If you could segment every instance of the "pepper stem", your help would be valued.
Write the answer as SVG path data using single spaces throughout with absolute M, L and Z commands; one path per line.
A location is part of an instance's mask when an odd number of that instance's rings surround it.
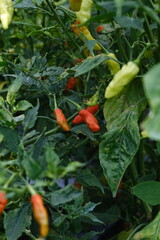
M 147 45 L 142 51 L 139 55 L 133 62 L 137 64 L 138 65 L 139 65 L 142 58 L 146 50 L 152 46 L 153 46 L 157 45 L 154 43 L 152 44 L 147 44 Z
M 9 187 L 8 186 L 12 181 L 17 174 L 18 173 L 14 173 L 8 180 L 5 184 L 4 187 L 5 188 Z
M 56 110 L 58 108 L 56 99 L 56 95 L 54 93 L 54 106 Z
M 21 177 L 25 183 L 28 189 L 31 194 L 31 195 L 35 195 L 36 193 L 36 192 L 30 184 L 22 177 Z
M 79 112 L 82 108 L 80 105 L 71 100 L 67 98 L 65 98 L 66 100 L 76 106 L 76 107 Z

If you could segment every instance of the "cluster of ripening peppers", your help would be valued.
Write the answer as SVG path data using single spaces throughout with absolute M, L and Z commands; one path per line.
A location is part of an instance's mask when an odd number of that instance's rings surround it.
M 42 237 L 46 237 L 48 233 L 49 229 L 49 220 L 48 213 L 45 206 L 44 205 L 43 200 L 41 195 L 37 193 L 32 189 L 31 193 L 32 195 L 30 199 L 31 205 L 32 203 L 33 214 L 35 219 L 39 225 L 40 227 L 40 236 Z M 6 206 L 8 202 L 8 200 L 6 196 L 6 193 L 1 191 L 0 194 L 0 214 L 2 213 Z M 31 189 L 31 186 L 30 187 Z
M 126 64 L 121 68 L 119 63 L 114 53 L 109 53 L 108 51 L 107 55 L 109 58 L 106 62 L 113 77 L 112 81 L 110 82 L 105 91 L 105 98 L 111 98 L 115 96 L 120 93 L 127 84 L 138 74 L 139 68 L 135 61 L 131 61 Z M 71 26 L 74 33 L 84 41 L 81 35 L 84 35 L 87 40 L 95 40 L 86 26 L 79 26 L 88 20 L 91 16 L 92 0 L 70 0 L 70 4 L 71 8 L 75 12 L 77 19 L 75 24 Z M 79 124 L 83 122 L 87 124 L 89 128 L 92 132 L 96 132 L 100 130 L 100 127 L 97 120 L 94 115 L 97 111 L 99 107 L 97 103 L 93 104 L 93 99 L 97 99 L 99 94 L 98 90 L 93 96 L 88 103 L 89 106 L 85 109 L 80 110 L 78 114 L 72 121 L 73 124 Z M 57 123 L 66 131 L 70 131 L 70 127 L 65 116 L 62 111 L 62 110 L 57 108 L 54 112 L 56 117 Z M 71 89 L 75 88 L 76 81 L 74 77 L 69 79 L 66 88 Z M 101 47 L 97 42 L 94 47 L 94 50 L 98 51 L 101 50 Z M 99 26 L 98 31 L 100 31 L 104 28 Z
M 135 61 L 131 61 L 129 62 L 120 69 L 120 66 L 118 61 L 114 53 L 109 53 L 108 51 L 107 56 L 110 58 L 106 61 L 112 76 L 113 74 L 113 78 L 112 80 L 107 87 L 105 93 L 105 98 L 110 98 L 115 96 L 121 92 L 124 87 L 125 86 L 138 74 L 139 70 L 139 68 L 137 64 L 139 60 Z M 88 20 L 91 16 L 91 12 L 92 4 L 93 4 L 92 0 L 80 0 L 74 1 L 76 0 L 70 0 L 71 9 L 76 12 L 75 13 L 77 18 L 77 20 L 75 24 L 71 26 L 74 33 L 80 37 L 83 42 L 82 34 L 83 35 L 84 35 L 87 40 L 95 40 L 92 36 L 87 27 L 85 26 L 81 26 L 78 24 L 82 24 Z M 94 47 L 94 50 L 101 50 L 101 47 L 97 42 Z M 97 30 L 100 31 L 104 28 L 99 26 Z
M 73 124 L 79 124 L 84 122 L 88 125 L 89 129 L 93 132 L 96 132 L 100 130 L 100 127 L 96 118 L 94 115 L 98 110 L 99 109 L 99 105 L 97 103 L 96 105 L 90 106 L 89 106 L 85 109 L 81 109 L 78 114 L 72 121 Z M 54 111 L 55 117 L 56 115 L 56 120 L 60 127 L 66 131 L 70 131 L 70 127 L 64 114 L 61 109 L 57 108 Z
M 139 68 L 136 62 L 139 61 L 131 61 L 124 65 L 120 69 L 120 65 L 114 53 L 107 53 L 108 58 L 106 61 L 108 65 L 110 71 L 113 76 L 112 80 L 107 87 L 105 91 L 105 98 L 111 98 L 119 94 L 123 89 L 139 72 Z M 82 34 L 88 40 L 94 40 L 94 39 L 86 26 L 77 26 L 87 21 L 91 16 L 92 0 L 70 0 L 71 9 L 75 12 L 77 19 L 76 23 L 71 26 L 74 33 L 80 37 L 83 42 Z M 99 131 L 100 127 L 97 120 L 93 114 L 97 112 L 98 108 L 98 104 L 95 104 L 79 111 L 79 114 L 72 121 L 73 124 L 78 124 L 84 122 L 88 125 L 89 129 L 93 132 Z M 54 112 L 56 116 L 57 123 L 66 131 L 70 131 L 70 127 L 63 113 L 60 109 L 56 109 Z M 67 88 L 72 87 L 74 88 L 75 84 L 75 79 L 71 78 L 68 82 Z M 93 50 L 101 50 L 101 46 L 96 43 Z M 98 95 L 98 90 L 91 99 L 90 102 L 93 102 L 93 98 L 96 99 Z M 100 30 L 103 28 L 99 29 Z

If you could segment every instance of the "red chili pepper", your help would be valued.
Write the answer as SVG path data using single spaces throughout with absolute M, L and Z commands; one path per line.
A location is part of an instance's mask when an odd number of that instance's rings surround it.
M 71 90 L 75 88 L 76 84 L 76 78 L 74 77 L 73 77 L 69 78 L 69 79 L 66 86 L 65 90 Z
M 60 127 L 66 131 L 70 131 L 70 127 L 68 123 L 66 118 L 61 109 L 58 108 L 54 110 L 54 113 L 56 117 L 56 120 Z
M 84 61 L 84 59 L 78 59 L 74 61 L 74 65 L 77 65 L 75 64 L 80 63 Z
M 96 105 L 87 107 L 86 110 L 92 114 L 96 113 L 99 108 L 99 106 L 97 103 Z M 84 122 L 83 118 L 79 115 L 77 115 L 72 121 L 73 124 L 79 124 Z
M 103 29 L 104 31 L 104 27 L 100 25 L 98 27 L 97 25 L 96 31 L 99 35 L 102 31 Z
M 34 218 L 35 218 L 37 222 L 40 226 L 40 233 L 42 237 L 46 237 L 48 233 L 49 229 L 49 226 L 48 213 L 44 205 L 43 200 L 41 196 L 42 195 L 36 194 L 34 195 L 32 195 L 30 200 L 32 204 Z
M 73 185 L 76 189 L 81 189 L 82 187 L 82 186 L 79 182 L 75 181 Z
M 94 115 L 89 112 L 85 109 L 82 109 L 79 113 L 80 117 L 81 115 L 84 121 L 85 121 L 89 128 L 92 132 L 96 132 L 99 131 L 100 127 L 98 124 L 98 122 L 96 118 L 95 119 Z
M 2 213 L 5 208 L 6 204 L 7 206 L 8 200 L 6 197 L 6 194 L 4 192 L 0 192 L 0 215 Z

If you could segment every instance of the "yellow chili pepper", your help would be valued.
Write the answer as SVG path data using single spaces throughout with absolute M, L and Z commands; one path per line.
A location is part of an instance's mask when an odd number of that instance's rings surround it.
M 119 63 L 111 59 L 106 60 L 107 63 L 109 68 L 112 75 L 114 75 L 120 70 L 120 66 Z M 116 56 L 112 53 L 109 53 L 107 56 L 111 57 L 116 60 L 117 60 Z
M 139 67 L 133 62 L 129 62 L 120 69 L 122 70 L 120 70 L 114 75 L 113 79 L 109 84 L 106 89 L 105 94 L 105 98 L 111 98 L 115 96 L 121 92 L 125 85 L 126 85 L 137 75 L 139 71 Z
M 89 18 L 90 20 L 91 14 L 92 4 L 93 4 L 92 0 L 82 0 L 80 11 L 76 12 L 76 16 L 79 21 L 81 24 L 88 20 Z
M 90 32 L 87 28 L 86 26 L 82 26 L 78 27 L 76 25 L 81 23 L 79 21 L 75 21 L 77 22 L 73 25 L 71 25 L 71 27 L 75 34 L 80 37 L 82 41 L 84 41 L 82 37 L 81 36 L 82 33 L 86 38 L 88 40 L 95 40 L 92 36 Z M 94 50 L 101 50 L 101 47 L 96 43 L 94 47 Z
M 10 22 L 11 22 L 14 10 L 12 0 L 0 0 L 0 20 L 2 24 L 2 26 L 4 29 L 8 29 Z
M 81 7 L 82 0 L 70 0 L 70 6 L 73 11 L 79 11 Z

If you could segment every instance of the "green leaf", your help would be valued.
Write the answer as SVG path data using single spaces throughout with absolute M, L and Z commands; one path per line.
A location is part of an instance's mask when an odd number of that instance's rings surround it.
M 16 105 L 14 110 L 15 112 L 20 111 L 25 111 L 30 108 L 33 107 L 32 104 L 25 100 L 21 100 L 23 101 L 19 101 L 17 105 Z
M 159 212 L 154 220 L 140 231 L 135 234 L 131 240 L 160 240 L 160 212 Z
M 57 227 L 58 227 L 63 223 L 66 218 L 66 216 L 64 215 L 62 216 L 57 217 L 54 221 L 54 225 Z
M 45 176 L 46 172 L 47 171 L 45 171 L 47 167 L 46 160 L 43 153 L 43 149 L 45 145 L 46 140 L 43 133 L 42 133 L 38 140 L 37 141 L 28 152 L 24 154 L 24 156 L 23 165 L 29 178 L 34 179 L 39 178 L 37 177 Z
M 121 179 L 136 153 L 138 149 L 140 141 L 139 129 L 138 124 L 138 119 L 140 115 L 144 109 L 146 105 L 146 100 L 145 102 L 141 84 L 138 81 L 137 83 L 133 82 L 122 91 L 119 95 L 107 100 L 104 106 L 104 115 L 107 125 L 109 132 L 105 133 L 100 144 L 99 156 L 100 158 L 100 163 L 102 167 L 106 178 L 114 196 L 116 195 L 116 192 Z
M 52 149 L 48 146 L 46 150 L 45 154 L 47 165 L 47 176 L 51 178 L 56 179 L 58 178 L 58 164 L 60 161 L 60 159 L 57 153 Z
M 82 214 L 82 216 L 80 215 L 82 221 L 93 224 L 105 224 L 97 218 L 97 217 L 90 213 L 85 213 L 87 214 Z
M 9 110 L 5 108 L 1 108 L 0 111 L 0 120 L 4 122 L 6 125 L 10 126 L 14 124 L 13 120 L 13 116 L 12 115 L 9 111 Z
M 152 181 L 146 181 L 141 183 L 140 183 L 133 187 L 132 190 L 133 190 L 133 194 L 137 196 L 139 198 L 145 202 L 150 203 L 148 204 L 155 205 L 160 204 L 160 182 Z
M 33 159 L 31 155 L 27 154 L 26 154 L 25 158 L 24 156 L 23 165 L 24 167 L 28 177 L 31 179 L 36 179 L 42 175 L 43 175 L 44 171 L 44 169 L 45 165 L 43 168 L 42 164 L 39 163 L 44 162 L 44 160 L 43 162 L 44 158 L 43 156 L 38 158 L 39 162 L 37 162 Z
M 144 95 L 142 86 L 140 82 L 135 80 L 136 81 L 125 87 L 123 91 L 118 95 L 114 97 L 107 100 L 106 101 L 104 105 L 103 111 L 104 113 L 104 117 L 106 121 L 107 127 L 108 130 L 113 129 L 118 126 L 122 126 L 125 124 L 125 120 L 127 115 L 132 115 L 132 116 L 137 118 L 137 121 L 140 115 L 144 110 L 146 106 L 146 101 Z
M 79 167 L 83 167 L 84 165 L 84 164 L 77 161 L 72 161 L 74 162 L 71 162 L 65 167 L 63 172 L 62 173 L 59 177 L 63 177 L 67 174 L 71 172 L 76 171 Z
M 89 57 L 84 60 L 81 64 L 79 64 L 72 68 L 70 69 L 76 72 L 75 74 L 75 78 L 76 77 L 88 72 L 89 71 L 90 71 L 99 65 L 104 61 L 110 58 L 105 54 L 100 54 L 98 55 L 93 57 Z
M 124 16 L 120 17 L 116 17 L 115 19 L 119 25 L 125 28 L 131 28 L 136 29 L 142 31 L 143 29 L 143 25 L 144 19 L 134 18 L 132 18 L 127 16 Z
M 17 132 L 10 128 L 3 126 L 0 125 L 0 132 L 3 136 L 4 137 L 2 143 L 1 142 L 0 146 L 2 146 L 12 152 L 15 153 L 17 152 L 18 148 L 19 141 Z
M 38 5 L 42 5 L 40 4 L 45 0 L 35 0 L 35 1 Z
M 71 127 L 71 132 L 78 134 L 84 134 L 85 135 L 93 141 L 96 141 L 96 137 L 95 139 L 93 132 L 92 133 L 86 124 L 81 124 L 83 125 L 78 125 L 72 128 Z
M 38 112 L 39 106 L 39 101 L 37 101 L 37 105 L 31 109 L 29 109 L 26 113 L 24 121 L 24 129 L 25 131 L 32 128 L 32 126 L 33 128 L 37 119 Z
M 15 209 L 10 211 L 5 215 L 4 222 L 5 233 L 7 237 L 7 240 L 17 240 L 22 234 L 26 228 L 30 226 L 31 222 L 30 207 L 30 205 L 27 205 L 20 208 Z
M 116 205 L 112 205 L 110 208 L 102 212 L 95 212 L 94 215 L 99 219 L 109 225 L 110 224 L 111 224 L 117 221 L 121 216 L 121 212 L 120 208 Z
M 55 191 L 51 194 L 50 193 L 51 198 L 51 202 L 53 206 L 58 206 L 58 205 L 66 203 L 81 197 L 82 193 L 74 188 L 70 185 L 67 185 L 67 186 L 59 190 Z
M 128 118 L 126 125 L 122 128 L 118 127 L 105 133 L 100 144 L 99 151 L 100 164 L 103 169 L 104 175 L 106 178 L 111 189 L 113 195 L 115 198 L 120 181 L 122 178 L 127 168 L 133 159 L 138 149 L 140 142 L 139 129 L 137 123 L 134 118 Z
M 160 98 L 159 99 L 160 91 L 160 84 L 159 80 L 160 70 L 160 64 L 157 64 L 149 71 L 144 75 L 143 79 L 144 89 L 149 102 L 151 108 L 151 112 L 145 121 L 143 122 L 142 126 L 147 133 L 149 137 L 156 140 L 160 140 Z
M 76 180 L 77 181 L 84 186 L 87 186 L 85 187 L 89 186 L 96 187 L 100 188 L 103 193 L 104 193 L 104 191 L 101 183 L 97 177 L 93 174 L 92 175 L 91 171 L 86 169 L 87 170 L 83 170 L 80 174 L 77 175 Z
M 80 240 L 84 240 L 93 239 L 93 237 L 94 237 L 103 233 L 103 232 L 92 231 L 88 233 L 81 237 Z
M 36 7 L 33 2 L 32 0 L 15 0 L 14 3 L 16 3 L 15 6 L 15 8 L 36 8 Z
M 83 208 L 84 212 L 83 210 L 83 214 L 89 213 L 90 212 L 94 210 L 96 206 L 100 204 L 101 203 L 97 203 L 89 202 L 88 203 L 87 202 Z
M 23 83 L 22 82 L 22 78 L 20 74 L 18 77 L 17 75 L 17 77 L 10 86 L 8 90 L 8 91 L 6 99 L 9 104 L 13 106 L 15 102 L 18 91 L 21 87 Z

